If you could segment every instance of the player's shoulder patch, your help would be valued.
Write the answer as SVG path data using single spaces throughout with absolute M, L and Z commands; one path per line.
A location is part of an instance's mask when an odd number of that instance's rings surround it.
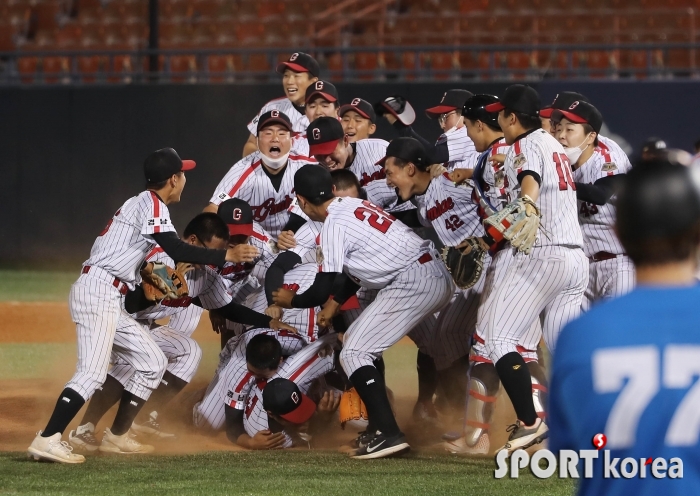
M 527 159 L 523 153 L 520 153 L 515 156 L 513 160 L 513 164 L 514 168 L 518 169 L 522 167 L 527 161 Z
M 609 172 L 614 171 L 618 169 L 617 165 L 613 162 L 605 162 L 602 167 L 602 171 L 607 172 Z

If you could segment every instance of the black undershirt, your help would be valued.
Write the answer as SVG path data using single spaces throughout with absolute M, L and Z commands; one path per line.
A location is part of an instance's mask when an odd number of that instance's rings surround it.
M 181 240 L 175 232 L 167 232 L 163 233 L 155 233 L 151 235 L 152 239 L 159 245 L 170 258 L 181 261 L 194 264 L 211 265 L 222 267 L 225 265 L 226 250 L 215 250 L 191 245 Z
M 448 145 L 447 147 L 447 140 L 437 144 L 431 143 L 416 132 L 411 126 L 406 126 L 398 120 L 392 125 L 398 132 L 401 137 L 412 137 L 418 140 L 424 147 L 429 159 L 429 164 L 442 164 L 450 161 Z
M 603 205 L 607 203 L 616 191 L 624 177 L 624 173 L 619 175 L 609 176 L 598 179 L 595 183 L 590 184 L 575 182 L 576 187 L 577 199 L 586 202 L 598 205 Z
M 279 192 L 280 186 L 287 169 L 287 166 L 285 165 L 282 171 L 275 174 L 270 173 L 263 163 L 263 170 L 270 180 L 275 190 L 275 191 Z
M 278 255 L 266 272 L 265 277 L 265 287 L 266 297 L 269 305 L 273 305 L 272 292 L 282 287 L 284 283 L 284 275 L 290 270 L 302 262 L 302 261 L 298 254 L 290 251 L 284 251 Z

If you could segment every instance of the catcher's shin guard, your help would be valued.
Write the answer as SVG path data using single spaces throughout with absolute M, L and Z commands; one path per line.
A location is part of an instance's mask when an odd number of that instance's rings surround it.
M 533 401 L 537 415 L 544 420 L 546 417 L 546 409 L 548 388 L 546 378 L 546 376 L 542 367 L 538 362 L 533 361 L 527 364 L 531 375 Z
M 500 387 L 500 382 L 495 367 L 492 363 L 473 363 L 471 367 L 466 404 L 466 416 L 464 433 L 466 444 L 474 447 L 482 435 L 488 433 L 495 406 L 496 396 Z

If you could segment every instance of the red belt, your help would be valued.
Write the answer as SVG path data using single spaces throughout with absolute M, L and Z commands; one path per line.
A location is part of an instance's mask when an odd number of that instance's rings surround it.
M 595 254 L 589 257 L 588 257 L 590 262 L 598 262 L 612 259 L 625 254 L 620 255 L 607 252 L 603 251 L 595 253 Z
M 114 287 L 118 289 L 118 290 L 122 295 L 126 295 L 128 291 L 128 289 L 127 285 L 117 278 L 114 278 L 113 282 L 112 283 Z M 84 266 L 82 270 L 82 274 L 86 274 L 89 273 L 91 266 Z
M 419 264 L 424 264 L 433 260 L 433 256 L 429 253 L 424 253 L 418 260 Z

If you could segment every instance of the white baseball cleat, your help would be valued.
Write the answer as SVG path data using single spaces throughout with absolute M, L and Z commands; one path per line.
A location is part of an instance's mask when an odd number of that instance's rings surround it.
M 441 445 L 445 450 L 455 454 L 470 455 L 487 455 L 490 448 L 490 443 L 488 434 L 484 433 L 479 438 L 474 446 L 469 446 L 466 441 L 466 437 L 463 436 L 455 440 L 449 441 L 444 441 Z
M 525 426 L 520 420 L 516 420 L 516 424 L 511 424 L 507 429 L 510 433 L 508 441 L 497 453 L 505 449 L 509 454 L 518 449 L 526 449 L 536 444 L 540 443 L 547 438 L 549 434 L 547 425 L 542 419 L 538 418 L 532 426 Z
M 175 439 L 175 434 L 164 432 L 161 429 L 160 423 L 157 421 L 158 413 L 154 411 L 150 413 L 148 421 L 142 424 L 132 423 L 131 429 L 136 433 L 150 436 L 161 439 Z
M 104 433 L 99 450 L 103 452 L 125 454 L 142 454 L 154 452 L 154 447 L 150 445 L 141 444 L 132 437 L 128 431 L 124 434 L 120 436 L 114 435 L 108 427 Z
M 37 461 L 44 460 L 61 463 L 74 464 L 84 463 L 85 457 L 81 455 L 72 453 L 73 448 L 66 442 L 61 439 L 61 433 L 56 433 L 49 437 L 42 437 L 40 430 L 27 451 L 29 457 Z
M 69 432 L 68 441 L 75 450 L 82 453 L 90 454 L 98 451 L 100 445 L 94 435 L 94 431 L 95 427 L 92 423 L 88 423 L 80 426 L 75 430 Z

